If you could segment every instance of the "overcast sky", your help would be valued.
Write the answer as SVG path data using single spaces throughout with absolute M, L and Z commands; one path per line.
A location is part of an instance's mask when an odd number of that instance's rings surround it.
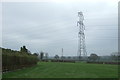
M 60 57 L 62 52 L 62 47 L 64 50 L 64 55 L 67 56 L 75 56 L 77 55 L 78 45 L 78 32 L 79 28 L 76 26 L 78 18 L 77 13 L 78 11 L 82 11 L 84 15 L 85 20 L 84 21 L 85 28 L 86 28 L 85 32 L 86 40 L 85 38 L 87 53 L 89 56 L 91 53 L 95 53 L 99 55 L 109 55 L 113 52 L 119 51 L 118 50 L 118 21 L 118 5 L 117 1 L 112 0 L 108 1 L 101 1 L 95 0 L 90 2 L 86 0 L 84 1 L 62 1 L 42 2 L 4 2 L 2 5 L 2 13 L 3 19 L 2 17 L 3 24 L 2 35 L 3 33 L 2 40 L 2 47 L 7 48 L 9 48 L 15 50 L 19 50 L 21 46 L 25 45 L 32 53 L 35 52 L 42 52 L 40 51 L 46 52 L 50 55 L 48 56 L 53 56 L 57 53 Z

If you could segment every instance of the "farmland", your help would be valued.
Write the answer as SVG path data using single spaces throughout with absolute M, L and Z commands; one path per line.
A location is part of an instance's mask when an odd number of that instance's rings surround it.
M 3 73 L 3 78 L 117 78 L 118 76 L 118 67 L 117 65 L 101 64 L 91 64 L 79 62 L 75 63 L 70 63 L 54 62 L 38 62 L 38 64 L 32 67 L 26 68 L 19 70 L 18 70 L 11 72 Z

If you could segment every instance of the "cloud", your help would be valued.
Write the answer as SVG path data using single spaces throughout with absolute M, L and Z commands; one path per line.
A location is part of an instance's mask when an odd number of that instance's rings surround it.
M 107 55 L 111 53 L 112 52 L 117 51 L 117 16 L 117 9 L 116 2 L 112 2 L 112 4 L 110 0 L 109 2 L 102 1 L 99 3 L 94 1 L 90 3 L 82 1 L 80 2 L 37 2 L 39 3 L 33 2 L 29 3 L 23 2 L 19 2 L 13 3 L 15 2 L 7 3 L 3 3 L 3 47 L 9 48 L 17 50 L 23 45 L 26 45 L 31 52 L 37 52 L 44 51 L 49 53 L 49 55 L 53 56 L 57 54 L 61 55 L 61 48 L 64 48 L 64 55 L 77 55 L 78 41 L 78 27 L 76 26 L 77 16 L 77 11 L 83 11 L 85 19 L 84 22 L 86 29 L 85 33 L 86 37 L 86 45 L 88 54 L 93 53 L 91 52 L 97 53 L 100 55 Z

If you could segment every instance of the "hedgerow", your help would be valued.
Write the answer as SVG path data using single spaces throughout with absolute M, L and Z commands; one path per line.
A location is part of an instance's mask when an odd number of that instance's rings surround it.
M 37 56 L 33 55 L 34 54 L 29 54 L 26 52 L 15 51 L 10 49 L 6 49 L 2 48 L 2 68 L 3 72 L 8 71 L 10 71 L 23 68 L 24 67 L 29 67 L 37 64 L 38 60 Z

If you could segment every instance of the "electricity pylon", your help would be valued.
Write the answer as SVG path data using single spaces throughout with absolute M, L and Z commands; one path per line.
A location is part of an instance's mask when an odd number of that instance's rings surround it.
M 85 41 L 85 32 L 84 34 L 85 29 L 84 22 L 83 24 L 84 17 L 82 12 L 78 12 L 78 16 L 79 20 L 77 22 L 77 26 L 79 27 L 78 38 L 79 38 L 78 43 L 78 53 L 77 53 L 79 57 L 80 60 L 84 55 L 84 57 L 87 56 L 86 48 Z

